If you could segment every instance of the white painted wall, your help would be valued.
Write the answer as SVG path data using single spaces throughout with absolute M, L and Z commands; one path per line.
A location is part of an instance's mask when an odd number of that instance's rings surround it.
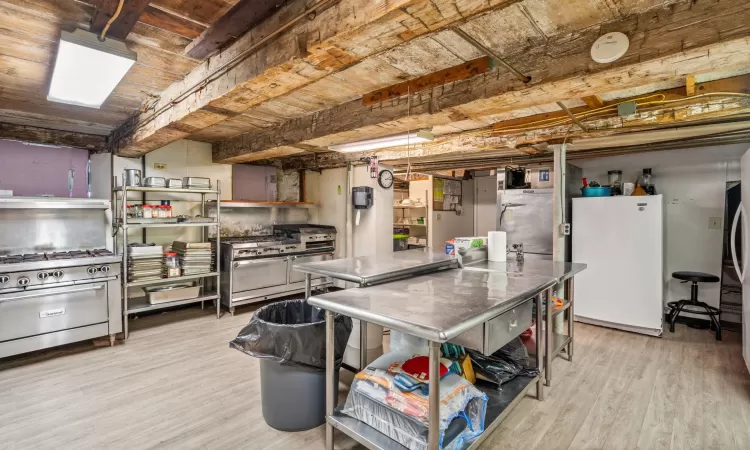
M 320 224 L 335 226 L 337 230 L 336 253 L 336 258 L 344 258 L 346 254 L 346 191 L 347 169 L 342 168 L 323 170 L 322 172 L 306 171 L 305 176 L 305 197 L 307 201 L 313 203 L 317 206 L 312 212 L 311 221 Z
M 489 231 L 497 231 L 497 176 L 491 176 L 474 178 L 475 189 L 474 236 L 487 236 Z
M 460 215 L 453 211 L 431 211 L 432 222 L 430 237 L 430 247 L 436 251 L 444 251 L 446 241 L 457 237 L 465 237 L 474 236 L 474 180 L 466 180 L 462 182 L 462 205 L 463 209 Z
M 686 270 L 706 272 L 720 276 L 722 267 L 723 219 L 724 214 L 726 187 L 728 181 L 739 180 L 739 158 L 748 149 L 746 144 L 667 151 L 603 158 L 573 162 L 583 169 L 583 177 L 607 184 L 607 170 L 623 170 L 623 181 L 633 182 L 643 168 L 652 168 L 657 192 L 664 195 L 665 203 L 665 302 L 677 300 L 690 297 L 690 284 L 683 284 L 671 278 L 673 272 Z M 700 285 L 700 299 L 718 308 L 720 300 L 720 283 Z M 718 217 L 722 222 L 722 228 L 709 230 L 710 217 Z

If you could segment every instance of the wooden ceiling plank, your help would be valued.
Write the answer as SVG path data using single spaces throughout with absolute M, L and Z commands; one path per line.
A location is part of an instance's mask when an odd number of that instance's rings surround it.
M 277 0 L 241 0 L 216 22 L 193 41 L 186 50 L 187 54 L 196 59 L 204 59 L 221 48 L 230 44 L 275 12 L 282 3 Z
M 457 81 L 461 81 L 491 70 L 492 66 L 491 58 L 487 57 L 483 57 L 468 62 L 391 86 L 367 94 L 362 97 L 362 103 L 365 105 L 370 105 L 401 97 L 411 93 L 427 90 L 431 88 Z
M 702 73 L 740 65 L 745 66 L 750 52 L 750 4 L 742 0 L 725 0 L 719 5 L 713 2 L 698 3 L 688 2 L 663 7 L 658 11 L 659 21 L 651 20 L 655 12 L 644 12 L 641 17 L 622 19 L 621 27 L 637 26 L 640 36 L 670 36 L 662 39 L 632 39 L 630 50 L 622 60 L 604 66 L 590 60 L 590 47 L 599 36 L 599 28 L 588 29 L 577 36 L 572 43 L 568 35 L 550 38 L 548 44 L 512 58 L 508 61 L 532 77 L 532 83 L 524 84 L 499 68 L 489 75 L 483 75 L 456 83 L 437 98 L 441 111 L 433 114 L 430 96 L 413 96 L 410 112 L 405 102 L 389 102 L 373 109 L 358 102 L 351 102 L 301 118 L 296 118 L 274 129 L 248 133 L 244 136 L 224 141 L 214 146 L 214 162 L 232 161 L 247 153 L 277 146 L 286 146 L 317 139 L 316 145 L 329 145 L 346 141 L 338 139 L 338 134 L 370 125 L 381 124 L 391 133 L 455 122 L 573 98 L 599 94 L 613 89 L 622 90 L 692 73 Z M 731 37 L 716 33 L 706 33 L 698 38 L 693 26 L 697 20 L 701 21 L 700 29 L 717 30 L 732 30 Z M 684 39 L 699 39 L 702 46 L 684 49 Z M 564 53 L 565 59 L 555 56 Z M 609 24 L 617 29 L 618 23 Z
M 207 28 L 202 25 L 170 13 L 167 11 L 148 5 L 140 16 L 139 21 L 157 28 L 163 29 L 173 33 L 190 39 L 194 39 L 201 35 Z
M 107 36 L 120 40 L 124 40 L 138 21 L 143 12 L 151 0 L 128 0 L 123 3 L 122 9 L 120 13 L 108 29 Z M 92 18 L 90 31 L 97 33 L 101 33 L 105 28 L 110 20 L 115 14 L 121 0 L 100 0 L 97 8 Z
M 597 95 L 592 95 L 590 96 L 586 96 L 581 99 L 585 104 L 591 108 L 598 108 L 604 106 L 604 101 Z
M 175 140 L 188 137 L 174 132 L 174 126 L 207 105 L 244 112 L 270 99 L 284 95 L 351 66 L 366 58 L 383 52 L 395 46 L 493 9 L 506 7 L 519 0 L 496 0 L 468 3 L 460 10 L 444 9 L 445 17 L 432 29 L 421 22 L 419 12 L 406 13 L 405 8 L 417 4 L 437 3 L 442 4 L 455 3 L 456 0 L 390 0 L 386 3 L 369 0 L 338 0 L 317 14 L 314 19 L 301 21 L 256 49 L 255 44 L 296 17 L 305 17 L 306 3 L 300 0 L 290 2 L 220 53 L 215 54 L 189 74 L 184 81 L 176 83 L 164 92 L 154 107 L 123 126 L 114 133 L 111 140 L 115 152 L 122 150 L 130 154 L 153 150 Z M 248 51 L 248 57 L 241 60 L 228 71 L 216 74 L 212 70 Z M 308 53 L 301 56 L 297 36 L 303 32 L 313 37 L 307 46 Z M 247 103 L 227 108 L 222 99 L 227 97 L 231 99 L 245 97 L 251 98 Z M 406 16 L 411 19 L 414 29 L 407 28 L 402 22 Z M 211 81 L 203 83 L 208 75 Z M 166 127 L 162 137 L 157 136 Z M 206 128 L 215 123 L 205 123 Z
M 106 136 L 101 136 L 64 131 L 21 125 L 6 123 L 0 123 L 0 139 L 12 140 L 70 147 L 101 151 L 106 150 Z

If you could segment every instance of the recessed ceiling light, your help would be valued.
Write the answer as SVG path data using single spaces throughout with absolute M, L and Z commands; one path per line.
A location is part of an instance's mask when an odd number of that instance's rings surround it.
M 434 140 L 433 134 L 428 130 L 420 130 L 420 131 L 390 136 L 374 139 L 342 144 L 328 146 L 329 150 L 343 152 L 359 152 L 387 148 L 418 144 L 429 142 Z
M 598 38 L 592 47 L 591 52 L 591 56 L 594 61 L 600 63 L 610 63 L 615 61 L 622 57 L 627 51 L 629 48 L 629 41 L 628 36 L 620 32 L 610 32 Z
M 48 97 L 49 101 L 99 108 L 106 100 L 137 60 L 137 54 L 129 50 L 123 42 L 111 39 L 101 42 L 96 34 L 76 29 L 73 33 L 62 31 L 61 38 Z

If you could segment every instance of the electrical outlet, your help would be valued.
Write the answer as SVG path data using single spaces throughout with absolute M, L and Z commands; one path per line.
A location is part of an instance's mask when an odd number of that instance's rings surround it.
M 722 218 L 720 217 L 710 217 L 709 220 L 709 229 L 713 229 L 718 230 L 722 229 Z
M 559 229 L 560 234 L 566 236 L 570 235 L 571 233 L 571 224 L 569 223 L 562 223 L 564 224 L 560 224 Z

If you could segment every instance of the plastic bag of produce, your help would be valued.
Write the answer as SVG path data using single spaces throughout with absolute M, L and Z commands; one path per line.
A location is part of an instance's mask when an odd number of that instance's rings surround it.
M 426 450 L 428 437 L 429 395 L 419 390 L 411 392 L 402 392 L 396 385 L 397 374 L 388 370 L 376 369 L 371 366 L 357 374 L 342 412 L 364 422 L 408 448 L 412 450 Z M 484 431 L 484 420 L 488 398 L 485 394 L 455 373 L 449 373 L 440 380 L 440 450 L 450 450 L 463 448 L 465 442 L 474 438 Z
M 326 345 L 325 311 L 308 304 L 304 299 L 272 303 L 257 310 L 250 321 L 230 343 L 231 347 L 254 357 L 268 359 L 284 364 L 296 365 L 325 370 Z M 352 329 L 352 319 L 337 314 L 334 323 L 334 348 L 336 368 L 340 366 Z
M 490 356 L 486 356 L 478 352 L 472 350 L 468 350 L 477 379 L 482 379 L 496 384 L 499 386 L 519 376 L 526 376 L 533 377 L 539 374 L 538 368 L 531 366 L 527 350 L 520 338 L 516 338 L 494 353 Z

